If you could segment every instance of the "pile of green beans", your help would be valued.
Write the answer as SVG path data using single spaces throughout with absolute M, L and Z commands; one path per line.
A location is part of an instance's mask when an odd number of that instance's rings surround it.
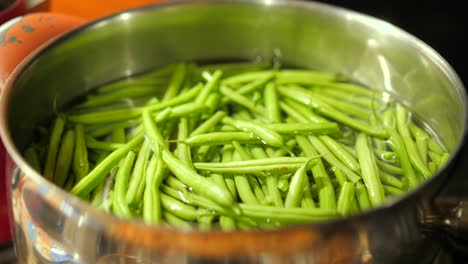
M 98 208 L 121 218 L 140 218 L 149 224 L 169 225 L 182 229 L 212 230 L 218 228 L 226 231 L 274 228 L 293 224 L 314 222 L 351 215 L 370 208 L 377 207 L 417 186 L 439 170 L 450 157 L 434 135 L 425 131 L 404 106 L 373 90 L 363 87 L 340 75 L 303 69 L 281 69 L 268 63 L 242 63 L 199 65 L 179 62 L 136 77 L 121 80 L 99 87 L 80 102 L 59 113 L 51 124 L 38 127 L 34 142 L 23 152 L 32 167 L 54 183 Z

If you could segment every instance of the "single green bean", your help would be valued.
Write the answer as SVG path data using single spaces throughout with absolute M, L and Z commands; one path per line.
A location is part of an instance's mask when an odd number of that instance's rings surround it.
M 359 106 L 357 106 L 347 102 L 338 100 L 330 97 L 324 96 L 318 93 L 312 92 L 311 95 L 312 95 L 316 98 L 343 112 L 364 120 L 367 120 L 369 117 L 369 109 L 365 109 Z
M 163 217 L 167 222 L 170 225 L 178 230 L 183 230 L 187 231 L 192 230 L 192 226 L 189 222 L 185 221 L 171 213 L 167 211 L 164 211 L 163 213 Z
M 264 94 L 265 108 L 267 112 L 267 116 L 268 120 L 272 123 L 280 123 L 282 119 L 280 110 L 278 97 L 277 90 L 276 86 L 274 82 L 269 82 L 266 86 L 264 92 Z
M 97 150 L 111 151 L 116 150 L 121 148 L 126 145 L 122 143 L 109 142 L 103 141 L 99 141 L 90 136 L 85 136 L 86 144 L 87 148 Z
M 392 186 L 397 188 L 402 189 L 405 187 L 403 182 L 394 176 L 383 171 L 379 171 L 379 176 L 382 183 L 387 185 Z
M 359 181 L 360 182 L 355 183 L 355 189 L 356 195 L 361 211 L 363 211 L 372 207 L 369 197 L 367 189 L 364 184 Z
M 338 124 L 330 122 L 323 122 L 321 123 L 286 123 L 266 124 L 262 127 L 267 128 L 282 134 L 300 134 L 304 135 L 311 134 L 317 135 L 332 134 L 337 134 L 340 132 Z
M 250 132 L 254 134 L 267 144 L 277 147 L 284 147 L 284 142 L 282 136 L 273 130 L 266 127 L 263 127 L 251 122 L 247 121 L 239 120 L 235 120 L 229 117 L 224 117 L 222 121 L 224 123 L 235 127 L 238 129 L 245 131 Z
M 229 143 L 233 141 L 237 141 L 245 143 L 255 143 L 260 141 L 256 136 L 251 133 L 245 132 L 212 132 L 210 133 L 201 134 L 189 137 L 184 143 L 190 146 L 209 145 L 223 145 Z
M 184 220 L 193 221 L 197 219 L 198 215 L 197 210 L 192 206 L 186 204 L 174 198 L 163 193 L 161 193 L 161 204 L 164 210 L 167 211 Z
M 57 158 L 57 154 L 59 149 L 59 145 L 61 141 L 62 134 L 64 130 L 65 124 L 65 119 L 60 114 L 55 120 L 53 127 L 51 130 L 52 132 L 50 135 L 46 161 L 43 175 L 46 179 L 51 180 L 53 179 Z
M 313 123 L 332 122 L 327 119 L 319 115 L 307 106 L 294 100 L 287 98 L 285 98 L 284 103 L 285 101 L 285 106 L 288 106 L 294 109 L 298 113 L 295 113 L 293 117 L 296 121 L 303 122 L 303 120 L 307 120 Z M 298 117 L 297 114 L 300 114 L 301 117 Z
M 369 145 L 368 139 L 367 135 L 360 133 L 357 138 L 355 147 L 361 169 L 362 178 L 368 190 L 369 197 L 371 202 L 372 206 L 376 207 L 380 205 L 384 202 L 385 196 L 380 178 L 379 177 L 379 172 L 372 152 Z
M 240 173 L 236 173 L 235 175 L 234 173 L 234 178 L 236 186 L 237 191 L 241 201 L 248 204 L 260 204 L 257 198 L 254 193 L 253 193 L 248 179 L 246 175 Z M 236 150 L 233 154 L 233 159 L 232 157 L 233 162 L 242 160 L 241 154 L 237 151 Z
M 126 142 L 126 136 L 125 129 L 123 128 L 116 128 L 112 131 L 111 136 L 111 141 L 117 143 L 125 144 Z
M 187 67 L 184 63 L 180 63 L 176 65 L 170 81 L 168 86 L 162 99 L 162 101 L 166 101 L 174 97 L 178 94 L 182 87 L 186 77 L 187 73 Z
M 383 161 L 377 160 L 376 161 L 376 162 L 380 170 L 385 172 L 398 175 L 402 175 L 404 174 L 404 170 L 400 167 L 395 166 L 387 163 Z
M 286 208 L 290 208 L 299 207 L 302 196 L 304 190 L 304 186 L 310 184 L 308 180 L 307 171 L 310 167 L 309 162 L 306 162 L 297 170 L 291 179 L 289 189 L 284 204 Z M 314 165 L 318 164 L 315 161 Z
M 145 187 L 145 180 L 146 170 L 151 151 L 149 143 L 146 141 L 144 141 L 138 153 L 133 172 L 129 180 L 128 186 L 128 190 L 125 197 L 126 203 L 132 207 L 136 207 L 139 202 L 141 201 Z
M 310 184 L 306 184 L 304 188 L 304 189 L 301 202 L 301 207 L 304 208 L 316 208 L 315 202 L 313 199 L 312 194 L 310 188 Z
M 351 213 L 352 209 L 352 204 L 354 200 L 355 193 L 355 189 L 354 184 L 349 182 L 345 182 L 342 186 L 338 197 L 337 208 L 337 212 L 343 216 L 348 215 Z
M 89 169 L 88 155 L 86 143 L 85 139 L 85 135 L 83 126 L 78 123 L 75 127 L 75 146 L 74 151 L 73 168 L 73 172 L 79 181 L 88 173 Z
M 218 111 L 214 114 L 208 119 L 197 127 L 190 133 L 190 137 L 203 134 L 209 132 L 211 132 L 220 121 L 226 116 L 226 112 L 222 111 Z
M 192 164 L 189 146 L 186 144 L 182 142 L 187 139 L 188 135 L 188 120 L 186 117 L 182 117 L 179 121 L 177 133 L 178 133 L 177 140 L 178 138 L 177 147 L 177 154 L 176 156 L 184 163 L 189 166 Z
M 264 219 L 277 220 L 284 221 L 288 223 L 297 223 L 323 220 L 331 218 L 337 215 L 335 210 L 316 208 L 280 208 L 272 206 L 251 205 L 242 203 L 238 204 L 245 216 L 256 218 Z
M 132 214 L 125 199 L 126 194 L 127 190 L 128 182 L 133 165 L 136 155 L 134 151 L 129 151 L 118 169 L 115 179 L 114 193 L 113 198 L 113 207 L 112 205 L 113 212 L 117 217 L 124 218 L 131 218 Z
M 79 197 L 84 197 L 90 193 L 97 185 L 105 179 L 105 177 L 111 170 L 130 150 L 134 148 L 138 145 L 143 141 L 143 135 L 141 135 L 131 140 L 123 147 L 119 149 L 115 150 L 111 153 L 100 163 L 96 165 L 94 169 L 89 172 L 86 176 L 77 183 L 71 191 L 71 193 Z
M 232 218 L 227 216 L 221 215 L 219 219 L 221 229 L 226 232 L 228 232 L 236 230 L 236 221 Z
M 404 190 L 391 186 L 385 185 L 383 185 L 383 188 L 385 192 L 388 195 L 392 195 L 399 196 L 403 194 L 404 194 Z
M 60 145 L 60 149 L 58 153 L 58 158 L 53 177 L 53 181 L 62 188 L 66 181 L 69 176 L 69 171 L 70 171 L 73 158 L 75 139 L 75 135 L 74 130 L 68 130 L 63 137 Z
M 244 161 L 235 161 L 223 163 L 206 163 L 202 162 L 194 163 L 196 169 L 209 171 L 219 173 L 263 173 L 261 172 L 269 173 L 281 173 L 294 171 L 298 169 L 303 163 L 314 157 L 284 157 L 280 158 L 274 158 L 260 159 Z
M 345 182 L 347 182 L 347 178 L 344 172 L 339 168 L 334 167 L 336 168 L 332 169 L 333 172 L 340 186 L 344 185 Z

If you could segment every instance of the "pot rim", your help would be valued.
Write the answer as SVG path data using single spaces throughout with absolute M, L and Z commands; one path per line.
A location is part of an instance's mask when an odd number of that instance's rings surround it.
M 238 1 L 226 0 L 177 0 L 160 2 L 122 11 L 85 24 L 44 44 L 20 63 L 7 80 L 0 98 L 0 134 L 9 155 L 16 164 L 32 181 L 48 190 L 40 194 L 43 196 L 58 195 L 63 198 L 61 202 L 65 202 L 75 209 L 68 212 L 69 216 L 75 217 L 84 212 L 93 219 L 98 220 L 92 222 L 99 228 L 102 224 L 117 223 L 138 227 L 142 230 L 147 229 L 180 233 L 184 235 L 213 234 L 229 237 L 241 233 L 274 233 L 283 233 L 287 231 L 302 230 L 322 225 L 336 225 L 354 219 L 371 217 L 375 214 L 397 206 L 417 196 L 430 185 L 434 184 L 438 178 L 449 176 L 444 173 L 458 155 L 464 144 L 467 132 L 467 119 L 463 125 L 463 133 L 456 148 L 450 156 L 449 160 L 439 172 L 430 179 L 424 182 L 414 189 L 401 196 L 378 207 L 343 218 L 338 218 L 315 223 L 301 224 L 270 230 L 222 232 L 216 230 L 210 231 L 201 231 L 197 230 L 185 231 L 175 229 L 170 227 L 146 225 L 141 219 L 119 219 L 111 214 L 97 210 L 88 203 L 63 190 L 47 180 L 39 173 L 29 166 L 14 144 L 7 126 L 7 112 L 9 95 L 14 86 L 15 82 L 32 63 L 50 50 L 82 33 L 120 19 L 124 16 L 132 15 L 136 16 L 147 11 L 167 8 L 180 5 L 203 4 L 241 4 L 262 5 L 285 6 L 310 10 L 318 10 L 338 16 L 346 15 L 365 24 L 373 24 L 373 27 L 381 27 L 398 35 L 416 49 L 420 49 L 431 58 L 433 63 L 440 69 L 449 80 L 460 99 L 461 98 L 466 118 L 467 108 L 467 97 L 465 89 L 460 79 L 454 70 L 444 58 L 429 46 L 414 36 L 390 23 L 368 15 L 348 9 L 324 3 L 299 1 L 277 0 L 242 0 Z M 44 198 L 48 200 L 49 196 Z

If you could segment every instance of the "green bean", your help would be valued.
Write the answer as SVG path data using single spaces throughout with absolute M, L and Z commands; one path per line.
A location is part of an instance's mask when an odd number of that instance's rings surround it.
M 240 158 L 239 160 L 251 160 L 252 158 L 252 157 L 248 151 L 243 147 L 242 146 L 239 142 L 240 141 L 232 141 L 232 144 L 235 150 L 238 154 Z
M 259 201 L 258 201 L 256 196 L 255 195 L 252 191 L 251 187 L 246 175 L 241 173 L 237 173 L 234 175 L 234 179 L 236 186 L 237 191 L 241 201 L 248 204 L 259 204 Z M 242 160 L 241 155 L 237 150 L 233 154 L 233 162 Z
M 403 194 L 404 192 L 403 190 L 392 186 L 384 185 L 383 184 L 383 188 L 386 194 L 388 195 L 392 195 L 399 196 Z
M 184 220 L 192 221 L 197 219 L 198 215 L 197 211 L 195 208 L 169 196 L 163 193 L 161 193 L 161 204 L 165 211 L 169 212 L 180 218 Z
M 337 215 L 336 214 L 335 210 L 326 209 L 318 208 L 280 208 L 272 206 L 251 205 L 242 203 L 238 204 L 245 216 L 256 218 L 264 219 L 277 220 L 283 221 L 287 223 L 299 223 L 322 220 L 331 218 Z
M 174 97 L 178 94 L 182 87 L 187 74 L 187 67 L 185 64 L 181 63 L 176 65 L 167 89 L 166 90 L 164 95 L 162 99 L 162 101 L 166 101 Z
M 444 167 L 448 161 L 450 157 L 451 156 L 447 153 L 444 153 L 441 157 L 439 162 L 438 165 L 438 169 L 440 169 Z
M 160 223 L 162 219 L 162 200 L 160 190 L 161 182 L 166 178 L 167 174 L 167 169 L 165 166 L 159 151 L 154 153 L 153 158 L 155 161 L 156 165 L 152 165 L 151 160 L 148 166 L 148 170 L 145 181 L 146 181 L 144 194 L 143 201 L 143 218 L 146 223 Z M 154 170 L 152 167 L 154 166 Z
M 297 142 L 294 137 L 286 142 L 284 147 L 277 150 L 273 152 L 272 153 L 271 157 L 281 157 L 286 155 L 287 154 L 291 154 L 294 148 L 297 144 Z M 268 150 L 270 149 L 272 148 L 268 148 Z
M 360 133 L 357 138 L 355 147 L 358 159 L 361 169 L 361 175 L 364 182 L 368 190 L 369 196 L 372 206 L 376 207 L 382 204 L 385 198 L 381 181 L 379 177 L 379 172 L 372 152 L 369 145 L 368 139 L 367 135 Z
M 327 119 L 317 114 L 311 109 L 307 106 L 296 101 L 288 98 L 285 98 L 286 105 L 293 108 L 298 113 L 293 116 L 292 116 L 296 121 L 303 122 L 303 120 L 307 120 L 313 123 L 332 122 Z M 297 114 L 300 114 L 301 117 L 298 117 Z
M 201 170 L 205 170 L 218 173 L 263 173 L 261 172 L 270 173 L 281 173 L 294 171 L 298 169 L 302 164 L 313 157 L 304 158 L 306 157 L 283 157 L 281 158 L 274 158 L 260 159 L 245 161 L 235 161 L 223 163 L 204 163 L 202 162 L 194 163 L 195 168 Z
M 113 198 L 113 211 L 117 217 L 124 218 L 131 218 L 132 214 L 125 199 L 126 194 L 127 190 L 128 182 L 133 165 L 136 155 L 134 151 L 129 151 L 118 169 L 115 179 L 114 193 Z
M 216 93 L 218 92 L 214 93 L 211 93 L 206 100 L 205 105 L 207 108 L 207 112 L 202 116 L 205 117 L 211 117 L 219 107 L 219 106 L 221 102 L 221 97 L 220 93 Z
M 266 108 L 267 116 L 268 120 L 272 123 L 280 123 L 282 119 L 280 110 L 278 97 L 276 85 L 272 82 L 269 82 L 266 86 L 264 92 L 265 110 Z
M 438 167 L 438 163 L 433 161 L 430 161 L 428 164 L 428 169 L 432 172 L 430 173 L 435 174 L 437 171 Z
M 203 134 L 209 132 L 211 132 L 220 121 L 226 116 L 226 112 L 222 111 L 217 111 L 216 113 L 211 116 L 211 117 L 201 124 L 195 129 L 190 133 L 190 137 Z
M 235 199 L 237 198 L 237 192 L 233 174 L 229 174 L 227 175 L 222 175 L 224 176 L 224 180 L 229 190 L 232 194 Z M 232 161 L 232 157 L 233 151 L 232 145 L 225 145 L 222 151 L 222 161 L 223 163 Z
M 155 146 L 159 144 L 162 148 L 163 159 L 166 165 L 169 169 L 176 177 L 195 191 L 212 199 L 221 205 L 230 206 L 235 202 L 230 192 L 228 192 L 209 180 L 200 175 L 190 167 L 187 166 L 175 157 L 169 150 L 156 125 L 149 112 L 145 111 L 143 114 L 143 119 L 146 133 L 152 145 Z
M 375 108 L 380 109 L 384 107 L 384 105 L 380 102 L 378 102 L 374 96 L 370 97 L 364 96 L 366 97 L 364 97 L 353 95 L 351 97 L 349 91 L 347 91 L 336 89 L 331 89 L 323 87 L 314 87 L 313 90 L 314 91 L 328 97 L 333 97 L 337 99 L 343 100 L 351 103 L 368 108 L 374 109 Z M 381 99 L 382 98 L 377 98 L 377 99 Z
M 372 207 L 367 190 L 364 184 L 359 181 L 355 183 L 355 189 L 356 195 L 361 211 L 368 209 Z
M 259 89 L 259 88 L 263 87 L 275 77 L 276 73 L 276 71 L 273 71 L 262 78 L 253 81 L 242 86 L 237 89 L 236 90 L 237 93 L 242 94 L 248 94 Z
M 59 145 L 61 141 L 61 139 L 65 124 L 65 118 L 59 115 L 55 120 L 52 130 L 51 129 L 52 133 L 50 135 L 49 144 L 45 166 L 43 175 L 46 179 L 51 180 L 53 179 L 57 158 L 57 154 L 59 149 Z
M 401 136 L 407 151 L 409 159 L 414 168 L 420 172 L 427 180 L 431 175 L 430 171 L 427 168 L 420 157 L 415 144 L 410 134 L 408 127 L 408 114 L 407 109 L 401 106 L 397 106 L 396 111 L 397 129 Z
M 425 131 L 412 122 L 411 121 L 408 125 L 410 131 L 413 136 L 413 137 L 417 138 L 419 137 L 428 139 L 427 140 L 427 145 L 428 149 L 440 155 L 444 154 L 444 151 Z
M 305 117 L 296 109 L 281 101 L 280 101 L 279 105 L 280 105 L 281 110 L 283 110 L 287 115 L 291 117 L 296 121 L 302 122 L 303 123 L 308 122 L 307 118 Z
M 69 192 L 73 187 L 75 183 L 75 176 L 71 173 L 67 178 L 67 179 L 63 187 L 63 189 Z
M 376 160 L 377 165 L 380 170 L 389 173 L 399 175 L 403 175 L 404 173 L 403 169 L 400 167 L 394 166 L 385 162 L 378 160 Z
M 82 125 L 78 124 L 75 127 L 75 143 L 73 163 L 73 172 L 79 181 L 88 173 L 89 169 L 88 155 L 85 138 L 84 130 Z
M 325 116 L 332 119 L 340 122 L 350 127 L 365 133 L 371 136 L 379 138 L 386 139 L 388 136 L 385 130 L 376 129 L 365 123 L 356 119 L 352 118 L 340 111 L 305 92 L 299 89 L 295 89 L 280 87 L 279 90 L 281 94 L 285 96 L 309 106 L 313 107 L 316 111 Z
M 352 204 L 354 200 L 355 191 L 354 184 L 349 182 L 344 182 L 344 183 L 341 188 L 341 190 L 338 197 L 337 208 L 337 212 L 342 215 L 344 216 L 350 214 L 352 209 Z
M 175 177 L 171 175 L 169 175 L 166 179 L 165 181 L 170 187 L 175 189 L 178 190 L 186 190 L 187 188 L 187 186 Z
M 323 162 L 318 158 L 318 164 L 312 168 L 312 174 L 315 181 L 319 187 L 319 207 L 325 209 L 329 209 L 336 210 L 336 203 L 335 192 L 333 187 L 329 176 L 325 169 Z M 298 144 L 308 157 L 312 157 L 318 154 L 309 140 L 304 136 L 295 136 Z
M 266 124 L 262 127 L 267 128 L 282 134 L 301 134 L 305 135 L 310 134 L 316 134 L 320 135 L 327 134 L 339 134 L 339 128 L 338 124 L 330 122 L 324 122 L 322 123 L 286 123 Z
M 220 90 L 222 94 L 235 103 L 242 106 L 251 111 L 258 114 L 263 115 L 264 111 L 263 107 L 255 104 L 253 101 L 246 97 L 232 90 L 225 86 L 221 86 Z
M 31 167 L 38 172 L 41 172 L 41 164 L 39 155 L 37 151 L 34 147 L 30 146 L 24 152 L 24 156 L 26 160 Z
M 391 149 L 396 153 L 399 158 L 400 164 L 403 171 L 404 177 L 408 179 L 408 184 L 410 189 L 414 188 L 419 185 L 420 180 L 416 175 L 413 168 L 408 155 L 405 145 L 396 130 L 396 124 L 393 112 L 392 111 L 388 111 L 383 113 L 383 118 L 384 124 L 388 129 L 390 136 L 388 140 L 388 143 Z
M 68 119 L 73 122 L 77 123 L 88 124 L 95 124 L 108 123 L 122 121 L 127 121 L 139 117 L 144 110 L 148 110 L 151 112 L 160 111 L 165 109 L 169 107 L 178 106 L 191 100 L 199 93 L 203 86 L 202 84 L 198 84 L 193 88 L 188 91 L 166 101 L 147 106 L 136 108 L 126 109 L 122 109 L 109 111 L 95 112 L 87 114 L 68 115 Z M 193 102 L 188 104 L 193 105 Z
M 226 78 L 220 83 L 223 85 L 234 86 L 239 84 L 250 83 L 257 80 L 262 79 L 266 79 L 266 77 L 270 76 L 272 72 L 273 71 L 267 70 L 269 71 L 262 71 L 246 72 Z
M 178 128 L 178 135 L 177 137 L 179 141 L 178 140 L 177 147 L 177 154 L 176 156 L 184 163 L 189 166 L 192 164 L 191 159 L 189 146 L 182 142 L 187 139 L 188 135 L 188 120 L 186 117 L 182 117 L 179 121 Z
M 303 192 L 304 188 L 304 185 L 308 185 L 310 184 L 308 180 L 307 171 L 310 168 L 309 161 L 301 166 L 295 173 L 291 179 L 289 189 L 285 200 L 284 207 L 289 208 L 299 207 Z M 314 165 L 318 164 L 316 162 Z
M 350 181 L 354 183 L 354 182 L 358 181 L 361 177 L 345 165 L 339 160 L 336 157 L 326 146 L 320 139 L 314 136 L 308 136 L 308 138 L 311 143 L 318 152 L 319 154 L 323 156 L 324 159 L 332 165 L 343 170 Z
M 432 161 L 436 162 L 438 165 L 440 162 L 441 155 L 440 155 L 437 153 L 432 151 L 428 151 L 428 154 L 431 160 Z
M 335 155 L 337 159 L 347 166 L 352 170 L 356 172 L 358 172 L 360 168 L 357 160 L 343 148 L 341 144 L 330 137 L 328 136 L 318 136 L 319 140 Z
M 96 165 L 94 169 L 89 172 L 86 176 L 77 183 L 71 191 L 71 193 L 79 197 L 83 197 L 90 193 L 99 183 L 103 181 L 105 177 L 118 162 L 120 160 L 132 149 L 141 143 L 143 139 L 143 134 L 129 141 L 124 147 L 119 149 L 115 150 L 110 154 L 100 163 Z
M 125 144 L 126 142 L 126 138 L 125 129 L 121 128 L 115 128 L 112 132 L 111 137 L 113 142 L 118 143 Z
M 87 97 L 85 102 L 76 106 L 79 108 L 84 108 L 100 106 L 115 102 L 116 101 L 131 97 L 138 97 L 149 96 L 155 94 L 157 90 L 153 87 L 140 87 L 132 87 L 132 89 L 125 89 L 119 90 L 109 93 L 97 95 L 91 95 Z
M 150 146 L 148 142 L 144 141 L 138 153 L 134 168 L 128 184 L 128 190 L 125 197 L 126 203 L 132 207 L 136 207 L 139 201 L 141 201 L 145 187 L 145 178 L 147 165 L 151 152 Z
M 212 228 L 212 223 L 214 219 L 214 215 L 203 215 L 198 218 L 198 226 L 199 230 L 204 231 L 210 231 Z
M 188 231 L 192 229 L 192 225 L 188 222 L 185 221 L 171 213 L 167 211 L 164 211 L 163 213 L 163 217 L 167 222 L 170 225 L 174 227 L 179 230 L 181 230 Z
M 363 108 L 344 101 L 340 101 L 331 97 L 323 96 L 320 94 L 312 92 L 311 95 L 320 100 L 341 111 L 349 114 L 358 118 L 366 120 L 369 118 L 369 110 Z
M 202 89 L 197 97 L 196 96 L 195 102 L 200 104 L 205 103 L 206 100 L 210 94 L 218 88 L 220 80 L 222 76 L 222 71 L 218 70 L 216 70 L 213 74 L 212 79 L 207 82 Z
M 347 178 L 344 172 L 339 168 L 335 168 L 332 170 L 340 186 L 342 186 L 346 181 L 347 183 Z
M 415 137 L 415 141 L 417 150 L 424 165 L 427 165 L 427 155 L 428 149 L 427 144 L 428 138 L 424 135 L 417 133 Z
M 53 176 L 53 180 L 58 186 L 63 187 L 67 179 L 71 166 L 73 158 L 75 139 L 75 134 L 73 130 L 68 130 L 63 137 L 61 142 L 60 147 L 58 154 L 57 165 L 56 163 L 55 171 Z
M 251 133 L 245 132 L 212 132 L 210 133 L 202 134 L 189 137 L 184 143 L 193 146 L 197 146 L 206 144 L 211 145 L 223 145 L 229 143 L 233 141 L 237 141 L 245 143 L 255 143 L 259 141 L 256 136 Z
M 395 152 L 388 151 L 384 150 L 374 149 L 374 152 L 377 157 L 381 160 L 389 162 L 395 162 L 398 158 Z
M 316 208 L 315 202 L 314 202 L 311 191 L 310 190 L 310 184 L 306 184 L 304 188 L 303 195 L 302 194 L 301 205 L 299 205 L 303 208 Z
M 245 131 L 250 132 L 254 134 L 267 144 L 277 147 L 284 147 L 284 142 L 282 136 L 273 130 L 268 128 L 257 125 L 248 121 L 239 120 L 235 120 L 229 117 L 224 117 L 222 121 L 224 123 L 235 127 L 238 129 Z
M 221 229 L 224 231 L 228 232 L 233 231 L 236 229 L 236 223 L 234 219 L 230 217 L 222 215 L 221 215 L 219 219 Z
M 382 183 L 387 185 L 392 186 L 397 188 L 402 189 L 405 187 L 403 182 L 396 177 L 387 173 L 383 171 L 379 171 L 379 176 Z
M 125 144 L 112 142 L 99 141 L 95 139 L 90 136 L 85 136 L 86 144 L 87 148 L 97 150 L 111 151 L 119 149 L 125 146 Z
M 372 109 L 372 112 L 369 118 L 370 125 L 376 127 L 382 127 L 382 123 L 378 116 L 373 107 L 369 108 Z M 382 140 L 377 138 L 373 138 L 372 140 L 374 144 L 376 152 L 377 151 L 384 151 L 386 150 L 386 146 L 385 141 Z

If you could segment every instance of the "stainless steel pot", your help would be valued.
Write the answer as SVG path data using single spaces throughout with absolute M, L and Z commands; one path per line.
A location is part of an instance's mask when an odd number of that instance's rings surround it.
M 16 247 L 21 263 L 42 263 L 46 260 L 64 263 L 191 263 L 208 262 L 237 263 L 423 263 L 430 261 L 440 246 L 439 231 L 445 230 L 446 237 L 456 239 L 466 227 L 462 201 L 464 193 L 459 188 L 466 180 L 451 169 L 458 167 L 457 155 L 461 151 L 467 123 L 467 104 L 465 91 L 455 72 L 435 51 L 407 33 L 385 22 L 347 10 L 318 3 L 270 0 L 254 1 L 202 0 L 164 3 L 128 11 L 93 22 L 55 40 L 23 62 L 9 78 L 2 94 L 0 114 L 0 132 L 10 158 L 7 165 L 13 207 Z M 287 64 L 341 73 L 393 95 L 437 131 L 452 154 L 449 165 L 427 182 L 405 196 L 379 208 L 348 218 L 317 224 L 304 225 L 271 231 L 201 232 L 195 231 L 187 232 L 148 226 L 139 221 L 123 221 L 103 213 L 56 187 L 31 169 L 20 155 L 21 151 L 30 140 L 34 126 L 52 117 L 55 101 L 59 108 L 101 84 L 175 61 L 222 59 L 254 59 L 259 57 L 266 59 L 276 58 Z

